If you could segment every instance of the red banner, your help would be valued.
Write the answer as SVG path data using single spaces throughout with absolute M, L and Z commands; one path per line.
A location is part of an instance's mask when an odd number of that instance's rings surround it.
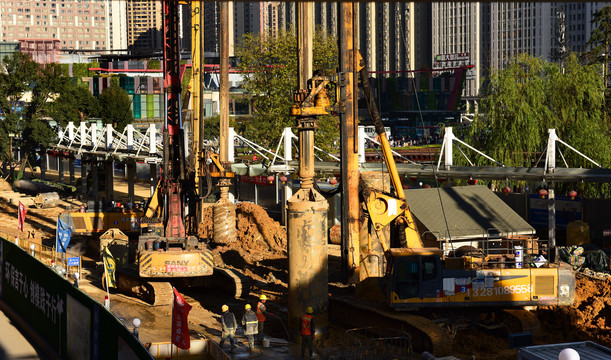
M 173 288 L 174 296 L 172 318 L 173 318 L 172 329 L 172 343 L 182 349 L 190 349 L 190 338 L 187 318 L 192 306 L 185 302 L 184 298 L 178 292 L 175 288 Z
M 23 230 L 23 225 L 25 218 L 27 210 L 25 206 L 20 202 L 19 201 L 18 210 L 18 230 L 21 231 Z

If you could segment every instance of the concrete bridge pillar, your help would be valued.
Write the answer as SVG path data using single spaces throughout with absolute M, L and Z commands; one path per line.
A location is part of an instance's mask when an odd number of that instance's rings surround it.
M 47 149 L 45 148 L 43 148 L 40 155 L 41 156 L 40 161 L 41 180 L 46 180 L 47 159 Z
M 133 203 L 134 201 L 135 195 L 134 186 L 135 188 L 136 169 L 136 165 L 134 160 L 130 158 L 127 162 L 127 169 L 128 191 L 128 203 Z
M 62 155 L 60 155 L 57 157 L 58 165 L 58 171 L 59 177 L 58 181 L 63 184 L 64 182 L 64 164 Z
M 87 184 L 87 172 L 86 157 L 83 155 L 81 155 L 81 191 L 85 196 L 86 197 L 88 191 Z
M 98 168 L 98 164 L 97 157 L 92 157 L 91 169 L 92 183 L 93 197 L 95 201 L 99 201 L 99 189 Z
M 75 183 L 75 170 L 74 159 L 72 155 L 71 155 L 69 159 L 69 183 L 70 185 L 74 185 Z
M 110 202 L 114 200 L 114 161 L 111 157 L 110 159 L 105 160 L 105 173 L 106 201 Z

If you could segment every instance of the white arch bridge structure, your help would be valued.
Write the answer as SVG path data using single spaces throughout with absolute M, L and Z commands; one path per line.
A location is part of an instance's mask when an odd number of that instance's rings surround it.
M 611 182 L 611 169 L 603 168 L 595 160 L 591 159 L 559 138 L 554 129 L 549 129 L 548 143 L 539 160 L 541 167 L 508 167 L 457 138 L 454 134 L 452 128 L 448 127 L 445 131 L 441 150 L 436 163 L 416 163 L 394 152 L 395 156 L 405 162 L 397 161 L 398 172 L 406 177 L 455 179 L 510 180 L 520 180 L 536 182 L 593 182 L 604 183 Z M 156 166 L 162 162 L 162 133 L 153 123 L 141 129 L 128 124 L 122 133 L 117 132 L 110 124 L 101 129 L 94 123 L 89 125 L 82 121 L 79 126 L 69 123 L 67 127 L 58 129 L 58 142 L 48 145 L 51 154 L 69 158 L 70 183 L 74 182 L 74 159 L 80 155 L 81 161 L 81 177 L 86 179 L 88 167 L 91 174 L 93 189 L 97 188 L 98 174 L 98 164 L 104 161 L 111 170 L 115 160 L 126 164 L 128 184 L 128 197 L 133 200 L 133 191 L 136 162 L 149 164 L 150 172 L 151 192 L 156 184 Z M 297 137 L 290 128 L 285 128 L 276 149 L 268 149 L 237 134 L 230 128 L 228 146 L 229 161 L 233 163 L 232 170 L 239 175 L 288 174 L 296 171 L 299 163 L 293 159 L 293 148 L 298 149 L 296 142 Z M 365 149 L 368 144 L 378 144 L 375 140 L 367 136 L 363 127 L 359 127 L 359 166 L 361 171 L 386 171 L 386 165 L 380 162 L 366 162 Z M 339 157 L 315 148 L 318 153 L 315 168 L 318 173 L 329 174 L 339 174 L 341 170 Z M 236 152 L 236 146 L 245 146 L 265 160 L 266 165 L 258 164 L 234 163 Z M 563 149 L 576 152 L 597 167 L 591 168 L 572 168 L 566 163 L 563 153 Z M 474 166 L 472 161 L 467 157 L 464 147 L 490 161 L 491 166 Z M 459 151 L 472 166 L 454 166 L 453 161 L 453 151 Z M 105 177 L 107 193 L 107 199 L 112 199 L 112 177 Z M 60 182 L 63 182 L 63 161 L 59 161 Z M 82 192 L 87 193 L 87 182 L 82 180 Z M 557 167 L 557 159 L 561 160 L 562 167 Z M 323 152 L 329 160 L 323 162 Z M 44 177 L 44 167 L 41 171 Z

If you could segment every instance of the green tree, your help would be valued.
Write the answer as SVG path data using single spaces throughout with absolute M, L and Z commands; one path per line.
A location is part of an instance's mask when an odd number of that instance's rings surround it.
M 611 49 L 611 6 L 607 6 L 594 13 L 591 23 L 596 27 L 591 31 L 591 36 L 587 43 L 587 45 L 592 47 L 587 57 L 590 59 L 590 63 L 594 64 L 595 63 L 602 64 L 606 99 L 605 120 L 609 128 L 611 129 L 611 123 L 609 122 L 609 110 L 611 107 L 611 94 L 606 88 L 610 85 L 608 80 L 609 76 L 609 52 Z
M 208 117 L 204 117 L 204 139 L 208 140 L 212 140 L 220 136 L 220 115 Z
M 289 107 L 294 104 L 293 93 L 298 87 L 298 77 L 297 40 L 293 30 L 286 31 L 282 31 L 275 37 L 270 34 L 263 36 L 251 34 L 245 34 L 240 43 L 236 45 L 236 56 L 240 59 L 237 66 L 244 74 L 243 88 L 251 97 L 254 118 L 245 128 L 244 132 L 245 136 L 267 146 L 276 145 L 284 128 L 295 125 L 295 119 L 289 115 Z M 314 35 L 314 71 L 320 73 L 331 74 L 337 66 L 337 41 L 332 36 L 326 35 L 319 28 Z M 331 116 L 324 116 L 319 119 L 319 125 L 321 129 L 316 131 L 315 136 L 316 145 L 329 149 L 329 138 L 337 139 L 339 135 L 339 127 L 336 120 Z
M 602 79 L 597 65 L 581 65 L 574 53 L 565 60 L 564 72 L 560 65 L 526 55 L 518 56 L 506 69 L 491 73 L 488 86 L 484 91 L 480 107 L 480 116 L 459 136 L 465 138 L 467 142 L 507 166 L 530 167 L 536 165 L 540 155 L 545 149 L 548 139 L 548 129 L 556 129 L 558 137 L 608 169 L 611 164 L 611 142 L 602 119 L 604 106 Z M 609 184 L 590 186 L 583 184 L 565 184 L 565 186 L 577 186 L 591 196 L 607 196 L 611 194 Z M 571 150 L 563 150 L 563 155 L 570 167 L 593 167 L 594 165 Z M 480 156 L 475 159 L 477 165 L 490 165 L 489 161 Z M 465 158 L 457 155 L 455 164 L 465 164 Z M 558 189 L 563 192 L 562 185 L 558 183 Z
M 101 110 L 100 113 L 103 124 L 112 124 L 116 131 L 121 132 L 123 131 L 126 125 L 132 123 L 134 119 L 130 105 L 131 105 L 131 101 L 125 90 L 118 86 L 112 86 L 103 90 L 102 94 L 100 94 L 99 101 Z
M 68 81 L 59 64 L 38 64 L 32 60 L 25 54 L 18 52 L 4 58 L 0 75 L 0 109 L 3 119 L 0 123 L 0 148 L 2 161 L 13 161 L 12 148 L 18 146 L 24 153 L 21 169 L 24 169 L 26 160 L 33 160 L 37 149 L 43 144 L 47 143 L 56 137 L 48 122 L 42 118 L 49 116 L 51 102 L 66 85 Z M 27 93 L 31 94 L 29 101 L 20 101 Z
M 60 125 L 64 127 L 71 121 L 76 124 L 89 118 L 99 116 L 100 108 L 98 99 L 92 95 L 88 88 L 87 84 L 78 84 L 74 81 L 70 81 L 66 88 L 62 90 L 60 96 L 50 105 L 50 116 Z

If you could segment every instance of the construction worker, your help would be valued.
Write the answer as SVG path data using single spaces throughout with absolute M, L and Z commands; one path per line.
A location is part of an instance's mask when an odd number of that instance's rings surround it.
M 300 332 L 302 341 L 301 346 L 301 357 L 303 357 L 306 346 L 308 347 L 309 355 L 308 359 L 312 359 L 314 351 L 313 349 L 313 345 L 315 337 L 315 332 L 314 319 L 312 315 L 313 311 L 312 307 L 307 307 L 306 314 L 301 317 L 301 321 Z
M 257 327 L 258 320 L 256 315 L 251 309 L 251 305 L 246 303 L 245 308 L 245 312 L 242 319 L 242 324 L 245 328 L 244 334 L 247 336 L 249 348 L 249 352 L 254 350 L 254 337 L 258 332 L 258 325 Z
M 258 342 L 262 342 L 264 335 L 264 326 L 266 319 L 267 321 L 267 316 L 273 316 L 273 314 L 268 312 L 265 305 L 267 298 L 263 293 L 260 297 L 260 300 L 257 305 L 256 314 L 258 321 Z
M 221 315 L 222 333 L 221 340 L 218 347 L 222 348 L 225 340 L 228 338 L 231 345 L 230 352 L 233 352 L 235 348 L 235 332 L 237 327 L 237 323 L 235 317 L 233 313 L 229 311 L 229 307 L 226 305 L 222 305 L 222 310 L 223 314 Z

